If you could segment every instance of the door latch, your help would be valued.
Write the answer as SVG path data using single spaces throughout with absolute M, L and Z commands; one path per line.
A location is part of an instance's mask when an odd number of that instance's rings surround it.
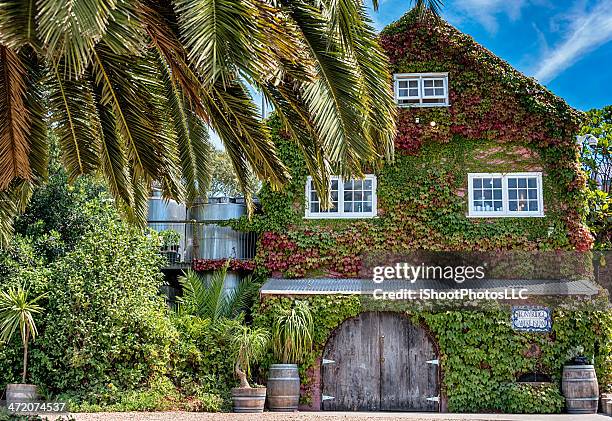
M 335 399 L 335 397 L 327 395 L 322 395 L 322 400 L 324 401 L 331 400 Z
M 327 359 L 323 358 L 322 361 L 322 363 L 323 365 L 328 364 L 334 364 L 335 362 L 335 360 Z
M 438 402 L 438 404 L 440 399 L 439 396 L 436 396 L 434 397 L 427 397 L 426 400 L 429 401 Z
M 426 363 L 429 364 L 435 365 L 439 365 L 439 359 L 434 359 L 432 360 L 427 360 Z

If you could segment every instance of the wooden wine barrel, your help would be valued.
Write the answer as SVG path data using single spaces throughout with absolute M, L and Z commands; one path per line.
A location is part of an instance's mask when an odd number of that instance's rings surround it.
M 270 366 L 267 384 L 268 394 L 268 407 L 270 411 L 285 412 L 298 410 L 300 392 L 300 380 L 297 364 L 274 364 Z
M 571 414 L 584 414 L 597 413 L 599 397 L 599 391 L 597 378 L 593 365 L 569 365 L 563 367 L 562 386 L 562 391 L 566 401 L 567 412 Z
M 254 387 L 252 388 L 232 388 L 233 411 L 237 413 L 256 413 L 263 412 L 266 396 L 266 387 Z
M 36 385 L 28 384 L 7 384 L 6 389 L 6 402 L 27 402 L 36 401 L 39 397 Z

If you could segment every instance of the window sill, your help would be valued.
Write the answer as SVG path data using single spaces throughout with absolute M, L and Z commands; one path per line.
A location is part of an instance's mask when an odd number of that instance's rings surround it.
M 348 215 L 335 214 L 331 215 L 306 215 L 303 219 L 311 220 L 334 219 L 373 219 L 379 217 L 376 214 L 372 215 Z
M 400 104 L 396 103 L 396 106 L 400 108 L 434 108 L 449 107 L 452 105 L 448 104 Z
M 466 214 L 467 218 L 479 219 L 496 218 L 542 218 L 546 216 L 545 214 L 488 214 Z

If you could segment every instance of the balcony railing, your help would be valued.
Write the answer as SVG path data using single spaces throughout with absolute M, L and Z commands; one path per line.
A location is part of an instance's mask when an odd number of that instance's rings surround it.
M 219 225 L 219 221 L 182 221 L 149 221 L 147 225 L 155 231 L 172 230 L 178 233 L 180 237 L 177 251 L 167 250 L 161 251 L 169 257 L 169 266 L 185 267 L 191 265 L 194 259 L 228 259 L 249 260 L 255 256 L 257 237 L 255 233 L 237 231 L 229 227 Z

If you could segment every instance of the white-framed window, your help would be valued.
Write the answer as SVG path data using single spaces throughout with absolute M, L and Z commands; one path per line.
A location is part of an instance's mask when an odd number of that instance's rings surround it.
M 468 191 L 469 209 L 468 216 L 473 217 L 535 217 L 544 216 L 542 188 L 542 172 L 530 172 L 526 173 L 468 173 Z
M 331 177 L 330 184 L 330 188 L 332 203 L 332 208 L 328 210 L 322 209 L 319 197 L 316 191 L 312 178 L 309 176 L 307 179 L 305 192 L 306 196 L 306 202 L 305 217 L 313 219 L 326 218 L 370 218 L 376 216 L 377 212 L 377 198 L 376 193 L 377 181 L 375 175 L 369 174 L 363 179 L 349 179 L 345 180 L 340 177 L 336 176 Z
M 449 106 L 448 89 L 448 73 L 402 73 L 400 74 L 394 74 L 394 89 L 395 99 L 398 105 L 405 106 L 430 107 L 435 106 Z

